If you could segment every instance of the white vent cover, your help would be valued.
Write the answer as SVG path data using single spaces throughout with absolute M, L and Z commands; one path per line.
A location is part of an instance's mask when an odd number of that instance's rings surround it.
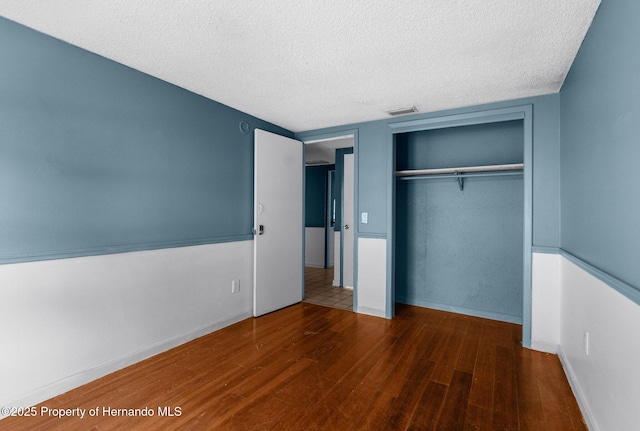
M 419 112 L 415 106 L 410 106 L 410 107 L 388 110 L 387 113 L 392 116 L 404 115 L 407 114 Z

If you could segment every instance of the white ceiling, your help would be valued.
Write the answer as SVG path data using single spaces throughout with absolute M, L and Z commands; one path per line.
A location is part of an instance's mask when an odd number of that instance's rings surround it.
M 386 110 L 414 105 L 424 112 L 558 92 L 601 0 L 277 0 L 266 1 L 246 0 L 0 0 L 0 15 L 146 73 L 294 131 L 299 131 L 386 118 Z

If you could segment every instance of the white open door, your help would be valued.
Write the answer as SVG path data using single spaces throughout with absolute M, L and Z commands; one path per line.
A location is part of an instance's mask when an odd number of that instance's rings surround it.
M 253 312 L 256 317 L 302 301 L 302 289 L 304 277 L 303 261 L 304 257 L 303 244 L 303 146 L 302 142 L 264 131 L 256 128 L 254 144 L 254 281 Z
M 354 154 L 344 154 L 344 161 L 343 190 L 343 249 L 343 286 L 353 288 L 354 284 L 354 232 L 355 228 L 354 205 Z

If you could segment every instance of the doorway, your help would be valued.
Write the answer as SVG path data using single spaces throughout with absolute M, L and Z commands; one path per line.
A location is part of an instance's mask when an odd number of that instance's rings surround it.
M 305 142 L 305 280 L 304 301 L 332 307 L 353 310 L 353 260 L 354 253 L 353 248 L 354 224 L 352 220 L 354 212 L 354 197 L 353 155 L 354 135 L 349 135 L 309 141 Z

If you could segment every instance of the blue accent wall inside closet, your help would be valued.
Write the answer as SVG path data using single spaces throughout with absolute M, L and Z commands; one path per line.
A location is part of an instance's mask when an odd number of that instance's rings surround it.
M 238 127 L 241 122 L 290 137 L 291 132 L 147 75 L 4 19 L 0 18 L 0 236 L 0 263 L 226 241 L 251 237 L 253 218 L 253 133 L 243 134 Z
M 399 302 L 451 310 L 521 322 L 522 315 L 524 188 L 522 175 L 493 177 L 466 178 L 461 192 L 456 178 L 397 180 L 396 209 L 396 297 Z M 398 169 L 418 169 L 516 163 L 523 162 L 523 121 L 504 122 L 409 133 L 398 136 L 396 142 L 396 159 Z

